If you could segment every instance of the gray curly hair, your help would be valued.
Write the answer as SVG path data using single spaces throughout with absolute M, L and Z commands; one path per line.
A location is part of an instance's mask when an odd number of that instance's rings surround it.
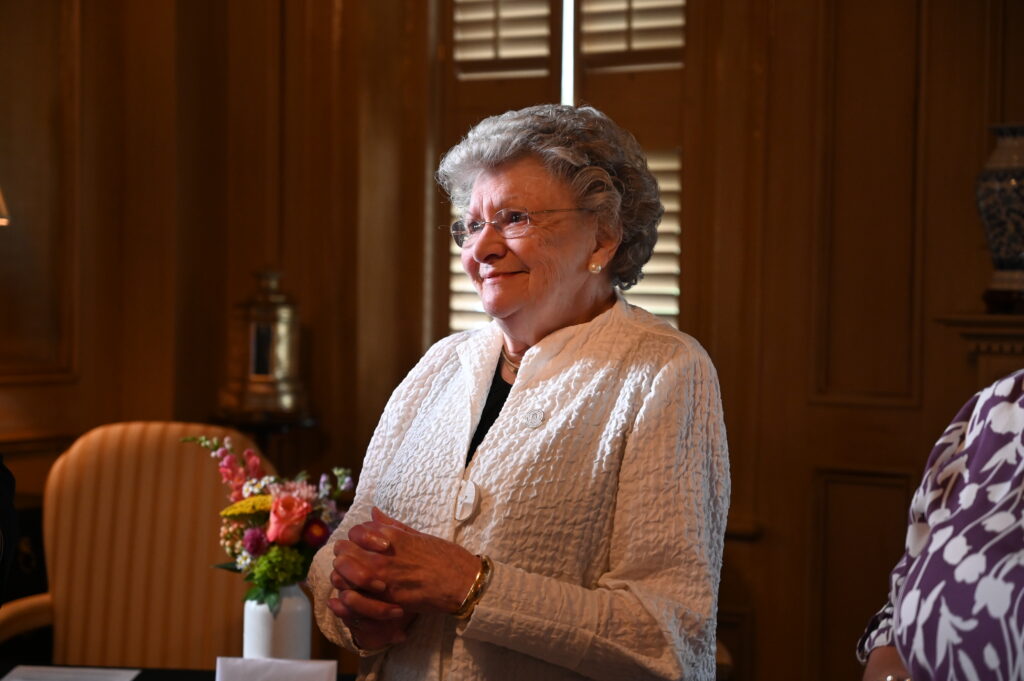
M 649 169 L 644 152 L 633 136 L 595 108 L 545 104 L 508 112 L 482 120 L 468 132 L 464 139 L 446 153 L 437 170 L 436 178 L 457 209 L 463 211 L 468 207 L 474 182 L 481 172 L 530 155 L 536 156 L 553 176 L 563 179 L 574 194 L 577 207 L 595 214 L 603 236 L 620 239 L 620 246 L 607 267 L 613 285 L 625 290 L 637 283 L 643 276 L 642 268 L 651 257 L 657 237 L 657 227 L 664 212 L 656 179 Z

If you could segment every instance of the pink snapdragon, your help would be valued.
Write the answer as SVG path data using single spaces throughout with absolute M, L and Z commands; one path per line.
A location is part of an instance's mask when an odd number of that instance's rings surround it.
M 232 501 L 240 501 L 243 497 L 242 488 L 246 481 L 246 475 L 244 471 L 233 454 L 227 453 L 220 459 L 219 468 L 223 483 L 230 485 L 231 491 L 228 498 Z

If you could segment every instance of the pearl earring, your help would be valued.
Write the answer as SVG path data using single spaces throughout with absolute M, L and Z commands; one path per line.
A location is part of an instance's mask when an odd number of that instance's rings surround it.
M 588 267 L 589 271 L 593 274 L 597 274 L 601 272 L 604 267 L 600 264 L 595 262 L 591 262 Z

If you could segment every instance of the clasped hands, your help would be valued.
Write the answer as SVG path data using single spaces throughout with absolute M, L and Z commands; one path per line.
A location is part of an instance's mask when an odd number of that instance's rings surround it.
M 480 559 L 459 545 L 408 527 L 374 507 L 371 512 L 371 520 L 352 527 L 347 539 L 335 542 L 331 583 L 339 592 L 337 598 L 328 599 L 328 607 L 350 630 L 357 645 L 363 649 L 372 650 L 405 641 L 407 628 L 418 613 L 452 613 L 457 610 L 471 587 L 480 566 Z

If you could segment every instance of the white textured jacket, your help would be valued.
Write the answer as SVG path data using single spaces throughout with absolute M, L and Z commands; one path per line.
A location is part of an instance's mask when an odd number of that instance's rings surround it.
M 330 581 L 333 539 L 346 537 L 349 527 L 368 519 L 373 505 L 406 524 L 487 555 L 495 562 L 491 582 L 468 622 L 441 615 L 421 616 L 411 625 L 408 641 L 362 659 L 361 678 L 387 680 L 568 680 L 713 679 L 717 599 L 730 486 L 727 448 L 716 371 L 697 341 L 620 298 L 613 307 L 590 322 L 556 331 L 528 350 L 503 409 L 466 468 L 465 460 L 498 360 L 503 335 L 495 324 L 480 330 L 455 334 L 433 345 L 391 396 L 367 452 L 354 504 L 332 539 L 316 556 L 309 576 L 318 624 L 329 639 L 357 651 L 345 626 L 325 605 L 333 590 Z M 459 495 L 471 482 L 478 494 L 469 519 L 461 521 L 468 508 Z

